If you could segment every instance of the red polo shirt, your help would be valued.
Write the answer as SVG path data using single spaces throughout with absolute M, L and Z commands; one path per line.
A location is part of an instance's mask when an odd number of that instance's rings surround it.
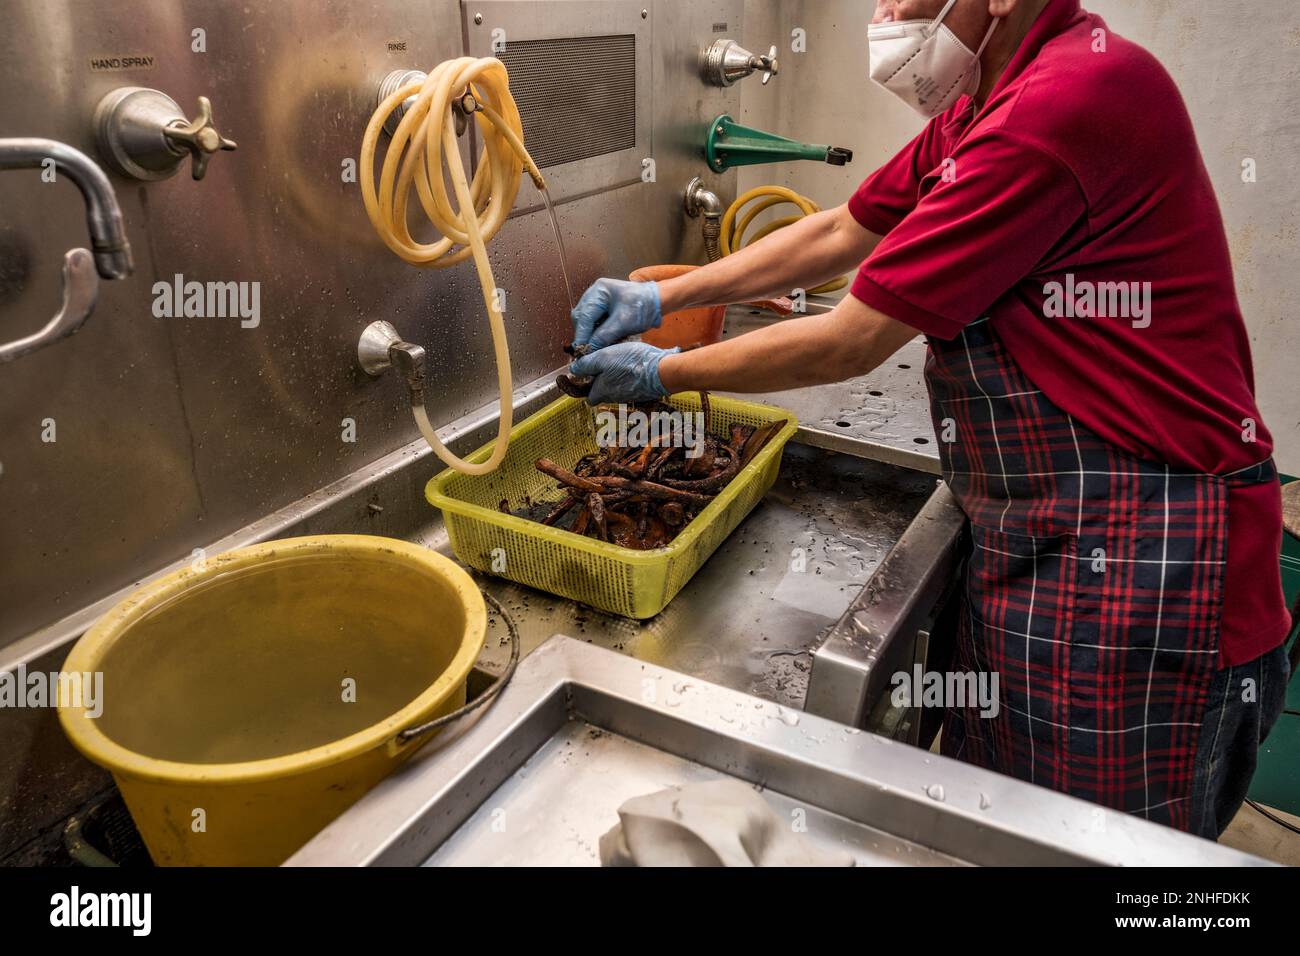
M 853 297 L 937 339 L 952 339 L 969 323 L 987 314 L 1012 358 L 1051 401 L 1109 442 L 1135 456 L 1182 469 L 1225 475 L 1269 458 L 1273 443 L 1256 406 L 1248 338 L 1238 304 L 1223 221 L 1184 103 L 1170 76 L 1148 52 L 1109 31 L 1102 19 L 1080 9 L 1079 0 L 1050 0 L 979 114 L 965 96 L 861 186 L 848 205 L 857 222 L 885 238 L 855 277 Z M 1282 643 L 1290 625 L 1280 582 L 1281 506 L 1276 483 L 1230 490 L 1229 537 L 1220 654 L 1224 665 L 1245 663 Z

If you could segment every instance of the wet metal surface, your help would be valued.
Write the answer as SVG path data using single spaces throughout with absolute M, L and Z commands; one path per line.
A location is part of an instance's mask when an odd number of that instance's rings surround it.
M 616 618 L 508 582 L 482 577 L 481 582 L 508 606 L 529 651 L 558 631 L 791 707 L 804 707 L 813 652 L 933 491 L 934 478 L 902 468 L 800 445 L 802 434 L 787 446 L 781 477 L 771 491 L 663 613 L 646 623 Z M 438 466 L 423 440 L 407 445 L 229 535 L 212 540 L 205 553 L 214 554 L 276 538 L 337 533 L 380 535 L 412 540 L 451 554 L 440 513 L 424 500 L 424 486 Z M 18 768 L 9 776 L 25 784 L 0 796 L 0 853 L 23 843 L 33 831 L 64 819 L 87 795 L 67 781 L 84 780 L 86 787 L 103 786 L 103 776 L 72 752 L 50 712 L 25 709 L 12 712 L 5 729 L 14 746 L 0 749 L 0 763 Z M 54 625 L 0 651 L 0 666 L 57 669 L 77 636 L 138 584 L 191 561 L 189 553 L 113 594 L 85 604 Z M 457 454 L 467 454 L 495 434 L 495 402 L 441 428 L 440 435 Z M 555 398 L 554 372 L 519 387 L 514 398 L 519 421 Z M 500 669 L 507 657 L 504 626 L 494 621 L 483 664 Z M 46 763 L 29 766 L 32 741 L 53 743 L 39 750 Z M 866 444 L 854 450 L 868 457 L 879 450 Z
M 927 632 L 926 651 L 952 640 L 951 627 L 940 623 L 957 579 L 965 517 L 948 488 L 941 484 L 847 611 L 815 651 L 811 679 L 805 705 L 807 710 L 852 726 L 864 726 L 874 707 L 888 694 L 891 677 L 915 661 L 918 631 Z
M 670 787 L 726 779 L 728 775 L 673 753 L 630 740 L 583 721 L 569 721 L 501 785 L 423 865 L 434 866 L 599 866 L 599 838 L 620 821 L 616 809 L 626 801 Z M 963 863 L 927 847 L 759 786 L 760 794 L 782 820 L 790 820 L 797 811 L 802 811 L 803 839 L 820 851 L 849 853 L 859 866 L 955 866 Z
M 734 778 L 755 786 L 785 820 L 803 810 L 806 840 L 847 849 L 860 861 L 871 863 L 1021 865 L 1257 865 L 1265 862 L 1202 839 L 877 736 L 557 635 L 524 659 L 497 701 L 474 720 L 449 728 L 332 822 L 287 861 L 288 866 L 410 866 L 425 863 L 594 863 L 600 836 L 615 821 L 619 805 L 628 797 L 697 779 Z
M 681 207 L 680 188 L 699 168 L 699 132 L 719 113 L 739 114 L 741 89 L 704 86 L 695 59 L 716 23 L 743 32 L 743 0 L 687 0 L 492 4 L 479 28 L 458 0 L 260 0 L 248 3 L 12 0 L 3 4 L 0 55 L 6 81 L 0 107 L 3 135 L 47 135 L 99 158 L 91 119 L 99 99 L 119 86 L 156 87 L 191 113 L 199 95 L 210 97 L 218 126 L 241 147 L 214 160 L 201 184 L 183 174 L 150 184 L 113 176 L 138 266 L 135 278 L 102 285 L 95 315 L 75 337 L 5 368 L 0 384 L 4 508 L 0 510 L 0 577 L 5 582 L 0 645 L 26 636 L 361 469 L 419 437 L 400 376 L 371 379 L 355 367 L 355 342 L 370 321 L 387 320 L 428 353 L 427 403 L 432 422 L 445 424 L 497 398 L 496 374 L 481 292 L 472 264 L 437 270 L 413 268 L 389 251 L 371 229 L 352 169 L 382 79 L 392 70 L 428 67 L 486 46 L 504 30 L 512 40 L 637 33 L 636 148 L 547 167 L 576 293 L 602 275 L 620 276 L 646 263 L 702 261 L 702 238 Z M 0 175 L 0 299 L 6 339 L 41 326 L 60 302 L 63 252 L 86 242 L 83 201 L 71 183 L 41 184 L 39 170 Z M 511 363 L 516 381 L 534 379 L 560 364 L 573 331 L 550 224 L 527 176 L 515 208 L 489 248 L 496 285 L 508 294 Z M 256 326 L 230 316 L 155 318 L 153 282 L 180 274 L 187 281 L 256 284 L 259 307 Z M 115 54 L 139 55 L 136 67 L 97 70 L 91 62 Z M 202 26 L 211 43 L 206 56 L 191 52 L 188 30 Z M 735 195 L 736 172 L 710 178 L 714 188 Z M 57 443 L 42 438 L 45 419 L 57 422 Z M 642 157 L 655 157 L 656 176 L 642 178 Z
M 813 651 L 851 602 L 935 488 L 933 477 L 793 443 L 786 450 L 780 477 L 770 492 L 662 613 L 644 623 L 614 616 L 526 587 L 484 576 L 479 581 L 502 602 L 520 629 L 525 654 L 558 632 L 791 707 L 803 707 Z M 493 620 L 481 666 L 490 670 L 503 666 L 508 657 L 505 627 Z M 451 555 L 445 529 L 433 511 L 430 523 L 404 537 Z

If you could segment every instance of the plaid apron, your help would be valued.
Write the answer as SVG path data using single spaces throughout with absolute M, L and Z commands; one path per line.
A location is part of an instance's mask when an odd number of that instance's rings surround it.
M 998 674 L 1000 709 L 993 717 L 973 702 L 947 711 L 942 741 L 944 754 L 1182 830 L 1191 828 L 1194 770 L 1207 693 L 1218 667 L 1219 627 L 1227 537 L 1227 489 L 1234 484 L 1278 480 L 1271 460 L 1230 476 L 1187 473 L 1134 457 L 1109 444 L 1051 403 L 1023 374 L 985 319 L 951 342 L 931 341 L 926 376 L 945 479 L 971 521 L 972 537 L 954 671 Z

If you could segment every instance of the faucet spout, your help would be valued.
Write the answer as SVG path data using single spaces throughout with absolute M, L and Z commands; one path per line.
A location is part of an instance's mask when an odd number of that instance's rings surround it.
M 703 235 L 706 253 L 709 263 L 722 258 L 721 242 L 721 223 L 724 216 L 724 208 L 717 194 L 706 188 L 701 178 L 697 175 L 688 183 L 684 195 L 684 207 L 687 215 L 693 218 L 704 216 Z
M 83 197 L 94 262 L 97 273 L 105 279 L 124 279 L 133 272 L 133 260 L 121 212 L 112 184 L 101 168 L 84 153 L 64 143 L 42 138 L 0 138 L 0 169 L 38 168 L 52 160 L 58 173 L 65 175 L 77 186 Z
M 423 408 L 424 403 L 426 350 L 419 346 L 400 340 L 391 344 L 388 351 L 392 365 L 400 371 L 407 384 L 412 406 Z

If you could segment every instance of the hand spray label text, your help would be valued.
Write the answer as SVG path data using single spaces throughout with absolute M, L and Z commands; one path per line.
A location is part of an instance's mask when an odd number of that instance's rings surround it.
M 91 57 L 89 63 L 91 72 L 114 72 L 130 70 L 150 70 L 154 68 L 155 62 L 155 57 L 151 55 L 113 55 Z
M 260 323 L 260 281 L 201 282 L 185 280 L 183 274 L 175 274 L 173 282 L 159 281 L 152 286 L 154 298 L 152 310 L 154 316 L 160 318 L 217 318 L 238 317 L 242 328 L 256 328 Z

